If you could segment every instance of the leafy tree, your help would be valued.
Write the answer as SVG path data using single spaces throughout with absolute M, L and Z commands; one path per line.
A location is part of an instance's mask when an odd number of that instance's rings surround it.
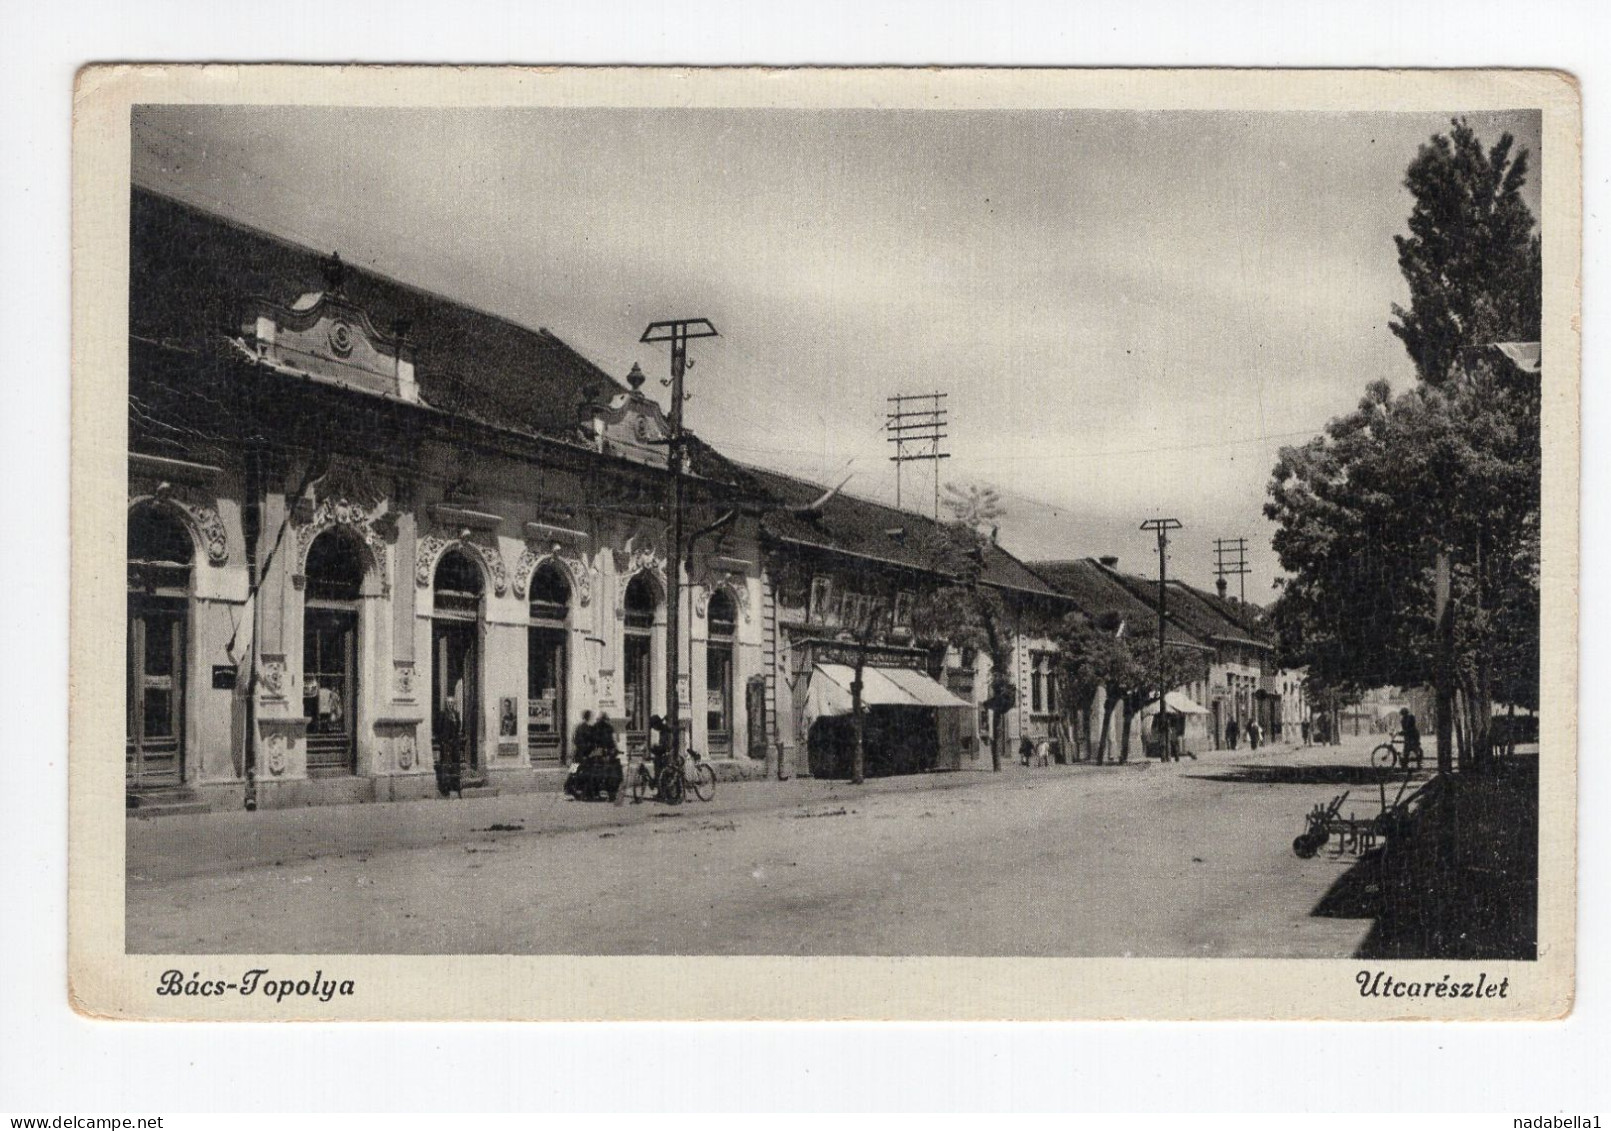
M 1400 268 L 1410 288 L 1410 308 L 1393 305 L 1392 332 L 1403 341 L 1423 381 L 1441 386 L 1458 365 L 1462 347 L 1501 341 L 1538 341 L 1540 335 L 1542 279 L 1540 241 L 1533 231 L 1535 221 L 1520 194 L 1528 173 L 1529 155 L 1525 148 L 1512 155 L 1515 139 L 1507 132 L 1488 150 L 1463 119 L 1454 119 L 1449 135 L 1436 135 L 1418 151 L 1403 182 L 1415 198 L 1407 236 L 1395 237 Z
M 1094 750 L 1090 748 L 1090 711 L 1098 692 L 1114 683 L 1133 661 L 1118 632 L 1119 624 L 1101 625 L 1078 613 L 1072 613 L 1065 618 L 1054 635 L 1058 656 L 1058 678 L 1062 693 L 1060 698 L 1077 746 L 1084 746 L 1085 754 L 1091 761 L 1104 762 L 1108 754 L 1112 715 L 1119 701 L 1111 696 L 1104 697 L 1100 738 Z
M 1460 692 L 1459 736 L 1476 767 L 1486 761 L 1495 692 L 1527 706 L 1537 702 L 1539 537 L 1541 462 L 1539 382 L 1490 348 L 1492 343 L 1539 338 L 1541 284 L 1539 243 L 1521 195 L 1528 159 L 1508 134 L 1486 152 L 1464 121 L 1456 120 L 1449 136 L 1436 135 L 1409 166 L 1405 184 L 1415 196 L 1408 237 L 1398 237 L 1399 261 L 1411 291 L 1411 308 L 1394 307 L 1393 332 L 1404 342 L 1421 378 L 1413 389 L 1395 396 L 1386 381 L 1372 381 L 1354 412 L 1329 422 L 1323 434 L 1303 445 L 1280 450 L 1264 512 L 1279 526 L 1272 543 L 1289 575 L 1274 613 L 1287 662 L 1307 666 L 1314 689 L 1337 698 L 1371 686 L 1437 684 Z M 1434 591 L 1440 563 L 1447 563 L 1451 597 L 1452 670 L 1442 673 Z M 1440 763 L 1447 767 L 1448 752 L 1440 741 Z
M 1331 421 L 1323 435 L 1300 447 L 1282 449 L 1264 512 L 1279 525 L 1272 542 L 1289 576 L 1274 614 L 1290 661 L 1306 665 L 1317 686 L 1337 689 L 1430 684 L 1436 678 L 1435 567 L 1441 553 L 1451 560 L 1456 666 L 1452 678 L 1464 695 L 1465 725 L 1477 761 L 1482 761 L 1495 689 L 1527 705 L 1536 702 L 1540 453 L 1537 381 L 1511 367 L 1482 363 L 1455 374 L 1439 388 L 1424 384 L 1394 397 L 1384 381 L 1372 384 L 1354 413 Z
M 1025 627 L 1022 612 L 1009 607 L 1000 590 L 984 581 L 985 564 L 992 547 L 992 535 L 982 529 L 986 522 L 1005 513 L 991 488 L 973 488 L 972 504 L 959 510 L 964 519 L 926 529 L 921 549 L 934 571 L 957 579 L 931 592 L 913 610 L 913 628 L 919 637 L 982 653 L 990 659 L 989 685 L 983 705 L 992 717 L 992 769 L 999 771 L 1003 754 L 1003 718 L 1017 704 L 1017 688 L 1012 676 L 1015 635 Z
M 962 485 L 947 483 L 945 487 L 945 505 L 957 523 L 974 530 L 983 530 L 989 527 L 993 521 L 1006 513 L 997 489 L 987 484 L 973 483 Z
M 859 611 L 853 615 L 846 627 L 853 637 L 856 646 L 851 689 L 853 741 L 852 752 L 852 784 L 861 785 L 865 779 L 865 735 L 864 674 L 869 646 L 876 640 L 887 634 L 891 626 L 890 603 L 881 598 L 876 597 L 861 603 Z
M 999 591 L 978 580 L 978 567 L 973 567 L 961 582 L 938 588 L 917 604 L 913 616 L 914 629 L 920 638 L 943 642 L 958 649 L 978 651 L 989 657 L 991 666 L 988 692 L 983 704 L 992 716 L 992 769 L 1000 770 L 1004 732 L 1001 719 L 1017 704 L 1017 690 L 1012 678 L 1013 633 L 1010 613 Z
M 1121 762 L 1128 762 L 1133 719 L 1157 697 L 1159 678 L 1159 644 L 1154 636 L 1147 634 L 1125 637 L 1125 643 L 1131 665 L 1122 671 L 1123 681 L 1117 684 L 1125 710 L 1120 757 Z M 1163 652 L 1163 684 L 1167 690 L 1174 690 L 1206 677 L 1207 661 L 1205 655 L 1198 650 L 1168 645 Z M 1160 704 L 1160 713 L 1167 714 L 1164 704 Z

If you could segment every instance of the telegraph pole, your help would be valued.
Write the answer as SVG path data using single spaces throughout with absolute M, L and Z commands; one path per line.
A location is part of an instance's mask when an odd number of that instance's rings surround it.
M 1159 622 L 1158 627 L 1158 683 L 1159 695 L 1158 714 L 1164 739 L 1165 758 L 1173 749 L 1173 738 L 1168 725 L 1165 696 L 1167 692 L 1165 670 L 1166 624 L 1166 568 L 1168 535 L 1169 531 L 1182 528 L 1182 524 L 1174 518 L 1158 518 L 1145 521 L 1139 529 L 1156 533 L 1159 558 L 1158 605 Z
M 668 448 L 671 533 L 667 572 L 667 717 L 671 753 L 675 758 L 681 755 L 680 681 L 681 669 L 680 614 L 684 503 L 683 491 L 684 451 L 683 418 L 685 369 L 689 364 L 686 354 L 688 339 L 718 336 L 709 320 L 698 318 L 654 322 L 647 327 L 640 339 L 641 343 L 669 342 L 671 346 L 671 435 Z
M 935 392 L 930 394 L 902 394 L 887 398 L 891 407 L 887 412 L 886 427 L 889 441 L 896 446 L 896 454 L 889 459 L 897 464 L 897 484 L 896 507 L 900 510 L 902 503 L 902 463 L 915 460 L 933 461 L 935 471 L 934 494 L 934 517 L 938 522 L 940 467 L 939 461 L 951 456 L 942 450 L 941 441 L 947 437 L 947 410 L 943 403 L 948 397 L 947 393 Z M 908 445 L 928 445 L 918 451 L 909 450 Z
M 1242 537 L 1231 539 L 1215 539 L 1216 577 L 1239 576 L 1241 603 L 1245 605 L 1245 577 L 1250 571 L 1246 561 L 1246 539 Z

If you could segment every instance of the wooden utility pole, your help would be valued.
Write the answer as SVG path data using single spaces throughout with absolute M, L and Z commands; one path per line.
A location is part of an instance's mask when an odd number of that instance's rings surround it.
M 1159 559 L 1158 603 L 1158 716 L 1159 728 L 1164 738 L 1164 757 L 1168 757 L 1173 749 L 1173 738 L 1169 728 L 1166 707 L 1166 696 L 1168 688 L 1165 684 L 1166 610 L 1167 606 L 1166 583 L 1168 532 L 1182 528 L 1182 524 L 1174 518 L 1147 519 L 1139 529 L 1155 531 L 1157 539 Z
M 1245 605 L 1245 578 L 1250 571 L 1246 561 L 1246 540 L 1244 536 L 1232 539 L 1215 539 L 1216 576 L 1220 578 L 1235 575 L 1239 577 L 1241 603 Z
M 935 392 L 930 394 L 902 394 L 887 398 L 892 407 L 888 410 L 886 422 L 887 440 L 895 445 L 896 454 L 889 459 L 897 465 L 896 509 L 902 508 L 902 463 L 917 460 L 933 461 L 934 466 L 934 519 L 938 521 L 940 482 L 940 461 L 951 457 L 943 451 L 941 441 L 947 437 L 947 411 L 943 403 L 948 397 L 947 393 Z M 927 445 L 919 450 L 910 450 L 907 445 Z
M 667 701 L 666 715 L 670 737 L 670 754 L 674 760 L 682 755 L 682 738 L 680 705 L 681 675 L 680 606 L 682 585 L 684 500 L 683 489 L 685 451 L 683 431 L 684 375 L 688 362 L 686 352 L 688 339 L 717 336 L 717 331 L 707 319 L 700 318 L 653 322 L 646 329 L 639 342 L 647 343 L 667 341 L 671 343 L 671 436 L 669 440 L 668 465 L 670 484 L 670 542 L 667 571 L 667 641 L 666 645 Z

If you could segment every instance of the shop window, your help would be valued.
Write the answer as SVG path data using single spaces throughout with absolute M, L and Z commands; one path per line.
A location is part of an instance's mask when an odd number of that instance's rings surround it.
M 649 717 L 652 713 L 652 638 L 658 605 L 658 593 L 649 575 L 639 572 L 628 584 L 624 599 L 623 686 L 626 731 L 630 734 L 643 735 L 647 733 Z
M 706 685 L 706 719 L 707 739 L 713 755 L 726 756 L 731 755 L 734 658 L 733 640 L 736 628 L 736 608 L 732 596 L 723 590 L 717 590 L 709 602 Z
M 529 613 L 532 623 L 528 630 L 527 741 L 529 759 L 534 764 L 559 762 L 564 758 L 567 733 L 566 704 L 567 682 L 567 622 L 571 592 L 569 581 L 561 569 L 551 563 L 544 563 L 531 578 Z

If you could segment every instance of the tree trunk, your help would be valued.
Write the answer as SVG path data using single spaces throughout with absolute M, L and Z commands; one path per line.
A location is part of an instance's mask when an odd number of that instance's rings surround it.
M 1436 707 L 1436 742 L 1438 770 L 1442 773 L 1452 772 L 1453 767 L 1454 627 L 1450 555 L 1446 550 L 1438 552 L 1435 565 L 1435 615 L 1437 634 L 1435 673 Z
M 1466 697 L 1457 689 L 1454 694 L 1453 711 L 1453 725 L 1456 750 L 1456 765 L 1458 770 L 1463 773 L 1471 769 L 1468 747 L 1465 703 Z
M 1123 714 L 1122 733 L 1118 762 L 1123 765 L 1128 762 L 1131 750 L 1131 736 L 1134 713 L 1129 710 L 1128 705 L 1125 705 Z
M 1107 698 L 1104 704 L 1100 739 L 1095 760 L 1099 765 L 1106 761 L 1109 752 L 1111 733 L 1111 721 L 1113 713 L 1118 703 L 1117 699 Z
M 992 741 L 991 745 L 992 767 L 992 772 L 999 772 L 1001 767 L 1002 751 L 1002 746 L 1005 735 L 1003 722 L 1004 712 L 992 709 Z

